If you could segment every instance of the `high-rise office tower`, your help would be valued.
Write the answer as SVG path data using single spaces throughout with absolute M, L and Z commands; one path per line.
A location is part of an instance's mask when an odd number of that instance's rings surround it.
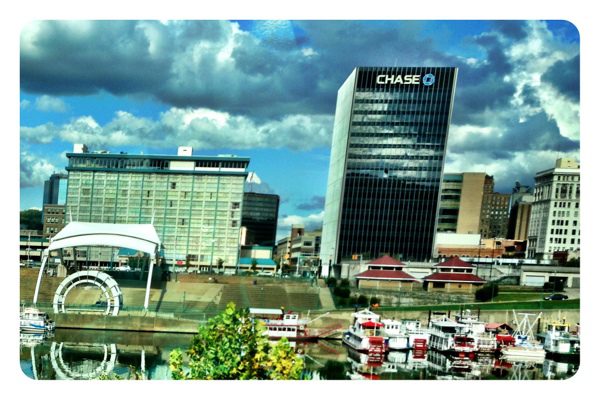
M 43 204 L 58 204 L 63 205 L 66 203 L 67 185 L 67 179 L 68 175 L 65 173 L 53 173 L 47 181 L 44 182 Z
M 359 255 L 363 260 L 376 258 L 384 254 L 407 260 L 425 260 L 431 257 L 435 235 L 440 188 L 458 68 L 448 67 L 357 67 L 350 75 L 338 91 L 325 209 L 321 255 L 324 276 L 329 273 L 329 265 L 341 263 Z
M 494 182 L 493 177 L 485 173 L 473 172 L 466 172 L 462 173 L 444 173 L 441 192 L 441 198 L 437 230 L 440 232 L 452 232 L 462 234 L 477 234 L 481 232 L 481 219 L 483 200 L 485 195 L 493 192 Z
M 275 246 L 279 204 L 279 196 L 274 194 L 267 194 L 251 192 L 245 192 L 243 197 L 242 226 L 247 227 L 246 240 L 246 244 L 273 247 Z
M 190 147 L 180 147 L 177 155 L 137 155 L 102 153 L 88 153 L 75 146 L 76 152 L 66 154 L 69 161 L 67 169 L 68 173 L 67 218 L 74 221 L 112 223 L 153 224 L 161 240 L 167 262 L 185 261 L 189 266 L 207 270 L 218 265 L 221 259 L 224 267 L 235 268 L 238 262 L 244 182 L 247 176 L 248 158 L 229 156 L 206 157 L 193 155 Z
M 531 217 L 529 225 L 527 254 L 528 258 L 552 259 L 555 252 L 576 252 L 580 250 L 580 217 L 579 213 L 580 199 L 580 165 L 573 159 L 558 159 L 554 168 L 538 172 L 535 177 L 534 198 L 531 211 Z

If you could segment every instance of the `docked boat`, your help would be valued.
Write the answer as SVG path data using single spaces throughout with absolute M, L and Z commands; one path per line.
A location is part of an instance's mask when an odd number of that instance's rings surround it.
M 546 353 L 542 345 L 534 338 L 533 327 L 537 321 L 541 318 L 541 312 L 532 323 L 528 318 L 534 314 L 519 313 L 520 319 L 513 310 L 517 327 L 513 333 L 514 342 L 509 345 L 501 347 L 501 359 L 516 361 L 530 361 L 538 363 L 543 362 Z
M 553 322 L 547 325 L 547 329 L 544 337 L 543 348 L 547 353 L 548 357 L 557 360 L 575 360 L 579 358 L 580 352 L 580 340 L 579 335 L 573 334 L 569 331 L 570 326 L 564 320 L 561 322 Z
M 430 340 L 429 347 L 438 351 L 444 352 L 467 353 L 471 353 L 476 350 L 474 338 L 468 335 L 468 326 L 446 317 L 431 320 L 429 326 Z
M 302 340 L 307 338 L 306 333 L 306 325 L 308 321 L 300 318 L 298 313 L 279 309 L 255 308 L 249 308 L 250 317 L 257 319 L 263 322 L 266 328 L 265 333 L 271 340 L 277 340 L 284 337 L 290 340 Z
M 359 352 L 368 353 L 374 356 L 379 355 L 383 355 L 387 350 L 387 341 L 383 331 L 384 324 L 380 320 L 380 316 L 366 309 L 352 314 L 353 318 L 353 323 L 343 335 L 343 343 L 355 350 Z
M 20 315 L 20 331 L 27 333 L 39 333 L 50 332 L 54 331 L 55 327 L 55 323 L 49 318 L 48 314 L 36 308 L 32 307 L 26 307 L 21 310 Z
M 456 316 L 456 321 L 467 326 L 465 332 L 465 336 L 469 339 L 465 339 L 465 341 L 474 346 L 474 351 L 485 353 L 492 353 L 496 351 L 497 347 L 496 337 L 485 330 L 485 323 L 481 321 L 480 322 L 478 317 L 472 314 L 470 310 L 467 310 Z
M 421 328 L 421 323 L 417 320 L 411 320 L 405 319 L 401 320 L 387 319 L 380 321 L 384 324 L 383 333 L 387 338 L 387 346 L 389 350 L 408 350 L 412 349 L 421 350 L 426 350 L 427 348 L 430 336 L 429 332 Z

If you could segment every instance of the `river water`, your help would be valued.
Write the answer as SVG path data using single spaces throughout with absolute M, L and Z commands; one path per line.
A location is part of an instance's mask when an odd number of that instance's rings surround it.
M 21 337 L 20 362 L 22 372 L 32 379 L 55 380 L 96 379 L 104 373 L 124 379 L 142 378 L 152 380 L 170 380 L 168 365 L 169 352 L 176 348 L 187 349 L 193 335 L 61 329 L 57 329 L 52 338 Z M 506 362 L 490 356 L 456 360 L 435 351 L 429 351 L 423 354 L 408 352 L 389 352 L 381 362 L 370 363 L 362 356 L 343 345 L 340 341 L 321 341 L 314 343 L 296 343 L 296 350 L 304 357 L 307 375 L 314 379 L 337 380 L 353 379 L 410 380 L 439 379 L 450 380 L 458 379 L 481 380 L 501 379 L 525 380 L 565 379 L 576 374 L 579 365 L 575 363 L 559 362 L 547 359 L 540 363 L 522 362 Z

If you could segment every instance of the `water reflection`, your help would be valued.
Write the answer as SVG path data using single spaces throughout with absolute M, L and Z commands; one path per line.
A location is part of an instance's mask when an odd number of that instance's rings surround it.
M 170 379 L 168 364 L 170 350 L 177 348 L 187 349 L 193 335 L 70 330 L 59 330 L 54 335 L 40 334 L 21 335 L 21 366 L 24 373 L 32 379 L 55 380 L 99 379 L 104 376 L 118 377 L 122 379 L 138 379 L 161 380 Z M 368 380 L 416 380 L 493 379 L 516 380 L 565 379 L 577 373 L 578 363 L 557 361 L 549 359 L 537 362 L 531 361 L 512 361 L 500 360 L 492 355 L 457 357 L 434 351 L 396 351 L 387 353 L 384 358 L 377 359 L 344 346 L 338 341 L 320 341 L 316 343 L 298 343 L 296 349 L 304 358 L 308 377 L 314 379 L 337 380 L 355 379 Z

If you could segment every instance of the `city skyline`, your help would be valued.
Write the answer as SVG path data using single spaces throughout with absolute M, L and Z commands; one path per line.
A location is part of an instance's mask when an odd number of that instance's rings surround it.
M 444 172 L 485 172 L 495 177 L 497 192 L 509 192 L 516 181 L 532 186 L 535 173 L 552 167 L 557 157 L 579 158 L 579 33 L 568 21 L 177 21 L 173 22 L 143 21 L 44 21 L 27 24 L 21 32 L 21 164 L 20 173 L 21 209 L 41 206 L 43 183 L 54 172 L 65 171 L 66 153 L 71 151 L 73 143 L 87 143 L 92 150 L 126 151 L 132 154 L 175 154 L 178 145 L 193 146 L 195 155 L 233 154 L 250 159 L 249 171 L 255 171 L 262 180 L 262 190 L 281 196 L 278 238 L 288 233 L 291 223 L 304 223 L 308 230 L 322 224 L 336 92 L 355 66 L 455 66 L 459 68 L 455 101 Z

